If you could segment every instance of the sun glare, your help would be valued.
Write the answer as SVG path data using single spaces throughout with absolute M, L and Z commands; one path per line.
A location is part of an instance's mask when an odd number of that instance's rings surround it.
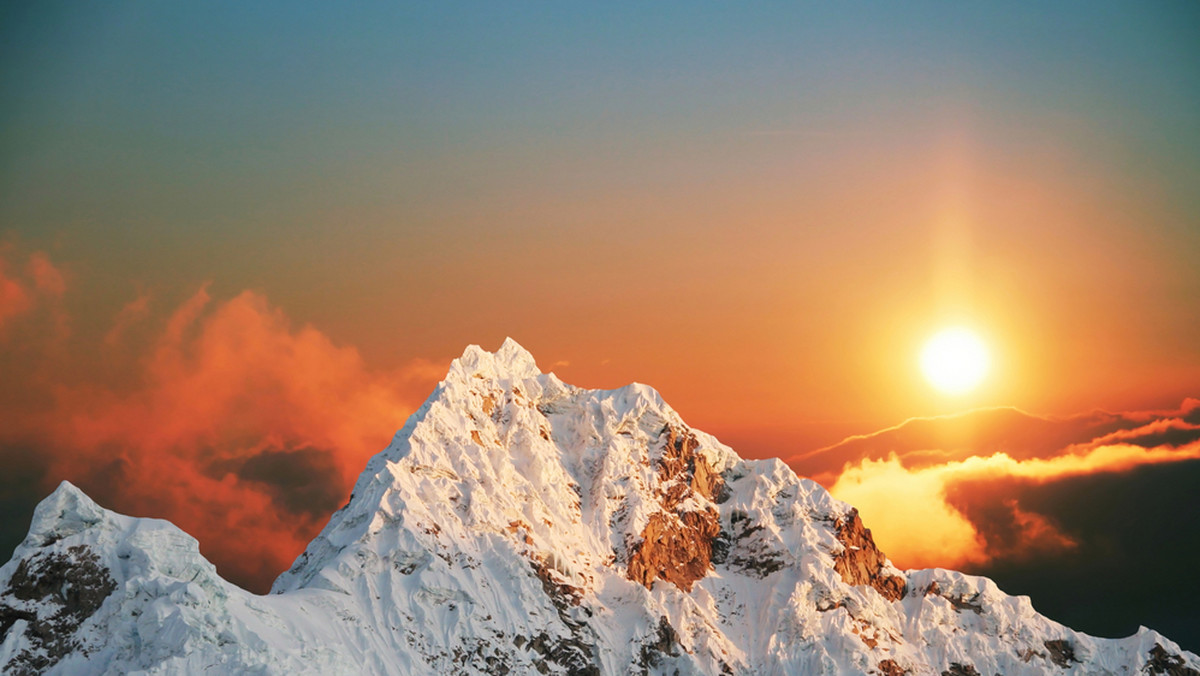
M 989 355 L 985 344 L 973 331 L 960 327 L 943 329 L 928 340 L 920 355 L 920 365 L 924 375 L 931 385 L 943 393 L 954 395 L 964 394 L 972 390 L 980 384 L 989 371 Z

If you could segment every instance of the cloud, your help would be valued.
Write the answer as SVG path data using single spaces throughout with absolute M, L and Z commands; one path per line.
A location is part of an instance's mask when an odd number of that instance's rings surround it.
M 137 387 L 128 392 L 98 391 L 90 388 L 62 389 L 59 397 L 62 408 L 70 414 L 66 427 L 75 442 L 91 447 L 113 444 L 129 445 L 157 452 L 175 452 L 184 448 L 204 448 L 206 454 L 236 455 L 247 442 L 264 434 L 277 445 L 298 440 L 346 453 L 387 432 L 366 432 L 372 422 L 389 422 L 411 407 L 400 400 L 388 379 L 370 375 L 355 349 L 334 346 L 322 333 L 308 326 L 294 331 L 281 311 L 270 307 L 263 296 L 247 292 L 221 304 L 200 319 L 211 299 L 203 288 L 172 313 L 160 337 L 150 349 Z M 232 446 L 221 442 L 239 440 Z
M 0 330 L 4 327 L 10 320 L 28 311 L 32 304 L 32 300 L 28 289 L 17 279 L 10 276 L 5 268 L 3 259 L 0 259 Z
M 1009 593 L 1031 595 L 1037 608 L 1057 620 L 1098 635 L 1125 636 L 1142 624 L 1160 629 L 1185 644 L 1200 645 L 1200 626 L 1190 602 L 1200 591 L 1200 583 L 1186 563 L 1200 559 L 1200 506 L 1193 487 L 1200 478 L 1200 400 L 1188 399 L 1176 410 L 1089 413 L 1062 417 L 1041 417 L 1010 408 L 976 410 L 959 415 L 916 419 L 792 459 L 795 469 L 819 475 L 834 495 L 857 506 L 880 546 L 900 567 L 947 567 L 992 577 Z
M 55 297 L 61 297 L 66 291 L 67 285 L 63 274 L 49 259 L 43 252 L 35 252 L 30 255 L 27 266 L 29 275 L 37 291 L 44 294 Z
M 985 565 L 997 560 L 1012 561 L 1026 561 L 1041 557 L 1060 555 L 1078 548 L 1080 543 L 1078 539 L 1066 533 L 1056 519 L 1021 507 L 1019 500 L 1006 493 L 994 489 L 1008 482 L 989 480 L 979 482 L 966 481 L 946 486 L 946 503 L 964 516 L 975 530 L 982 546 L 976 556 L 962 563 L 968 566 Z
M 346 496 L 339 486 L 328 484 L 327 479 L 337 468 L 329 451 L 305 447 L 293 450 L 275 449 L 266 449 L 236 464 L 234 471 L 240 480 L 259 483 L 266 487 L 273 499 L 291 513 L 311 515 L 315 518 L 321 518 L 335 511 Z
M 855 463 L 864 459 L 883 459 L 894 453 L 903 456 L 905 467 L 921 467 L 974 457 L 1003 453 L 1017 459 L 1053 457 L 1071 445 L 1090 442 L 1107 434 L 1136 428 L 1155 418 L 1154 412 L 1116 413 L 1101 411 L 1062 417 L 1039 416 L 1010 407 L 983 408 L 951 415 L 910 419 L 898 425 L 869 434 L 850 437 L 835 445 L 789 458 L 788 463 L 799 472 L 828 484 L 835 480 L 846 463 Z
M 1038 416 L 1009 407 L 981 409 L 953 415 L 914 419 L 871 434 L 853 436 L 837 444 L 790 459 L 794 469 L 827 485 L 835 495 L 857 506 L 889 555 L 902 566 L 970 567 L 1001 559 L 1018 559 L 1034 553 L 1069 549 L 1075 538 L 1058 527 L 1053 519 L 988 490 L 989 485 L 1002 478 L 1044 483 L 1097 472 L 1124 472 L 1145 464 L 1180 462 L 1195 457 L 1200 446 L 1200 421 L 1192 421 L 1200 407 L 1200 401 L 1189 399 L 1176 411 L 1093 412 L 1069 416 Z
M 869 435 L 862 435 L 805 457 L 811 466 L 832 466 L 838 450 L 845 453 L 845 465 L 824 473 L 832 494 L 857 506 L 881 547 L 900 567 L 947 567 L 992 577 L 1009 593 L 1031 595 L 1037 608 L 1058 621 L 1097 635 L 1124 636 L 1143 625 L 1155 627 L 1193 649 L 1200 644 L 1200 625 L 1193 608 L 1200 584 L 1191 567 L 1200 557 L 1200 505 L 1194 487 L 1200 476 L 1200 400 L 1186 399 L 1178 410 L 1087 414 L 1057 418 L 1033 416 L 1013 409 L 991 409 L 952 416 L 918 419 Z
M 313 327 L 293 328 L 285 315 L 260 295 L 249 291 L 214 306 L 205 286 L 176 308 L 146 353 L 139 381 L 125 392 L 85 387 L 59 389 L 57 403 L 63 419 L 53 436 L 56 447 L 74 449 L 59 456 L 49 472 L 57 478 L 98 471 L 106 480 L 84 488 L 111 492 L 113 507 L 144 510 L 171 519 L 206 543 L 215 561 L 234 577 L 260 589 L 292 561 L 330 513 L 348 494 L 349 488 L 369 457 L 380 450 L 421 399 L 413 393 L 432 389 L 425 362 L 417 363 L 411 372 L 375 373 L 366 367 L 356 349 L 336 345 Z
M 1200 424 L 1190 423 L 1182 416 L 1178 418 L 1170 418 L 1158 420 L 1133 429 L 1117 431 L 1098 439 L 1096 443 L 1125 443 L 1147 448 L 1152 448 L 1161 446 L 1176 447 L 1185 446 L 1200 439 Z
M 350 487 L 370 456 L 381 450 L 445 372 L 445 366 L 421 359 L 389 372 L 368 368 L 356 348 L 336 344 L 312 326 L 296 326 L 261 294 L 248 291 L 227 299 L 214 298 L 205 284 L 161 317 L 152 313 L 147 295 L 139 295 L 115 314 L 111 328 L 89 343 L 75 336 L 73 353 L 106 355 L 104 369 L 80 369 L 58 365 L 54 354 L 0 354 L 0 368 L 10 376 L 0 383 L 0 401 L 15 403 L 0 409 L 0 462 L 19 470 L 20 486 L 0 485 L 22 533 L 2 533 L 5 545 L 14 545 L 27 526 L 33 503 L 64 478 L 76 483 L 105 506 L 125 513 L 169 519 L 194 536 L 225 576 L 255 591 L 265 592 L 273 578 L 290 564 L 338 506 L 348 498 Z M 11 279 L 25 299 L 51 299 L 70 291 L 63 274 L 45 257 L 31 256 L 24 277 L 0 276 L 0 290 Z M 32 308 L 8 304 L 26 314 Z
M 957 488 L 949 498 L 975 523 L 988 525 L 993 520 L 978 512 L 1001 497 L 1015 501 L 1028 511 L 1045 516 L 1062 532 L 1068 534 L 1076 545 L 1065 549 L 1026 551 L 1022 557 L 1001 557 L 970 568 L 972 572 L 993 578 L 1007 593 L 1029 595 L 1038 610 L 1069 626 L 1100 636 L 1127 636 L 1143 625 L 1159 630 L 1192 651 L 1200 649 L 1200 618 L 1195 611 L 1195 599 L 1200 598 L 1200 578 L 1195 573 L 1195 562 L 1200 559 L 1200 508 L 1194 487 L 1200 484 L 1200 459 L 1144 465 L 1124 471 L 1084 474 L 1041 483 L 1020 479 L 998 479 Z
M 110 349 L 115 349 L 119 347 L 132 327 L 146 319 L 149 315 L 150 295 L 146 293 L 140 293 L 137 297 L 125 304 L 115 316 L 112 325 L 103 338 L 104 345 Z
M 1061 532 L 1045 517 L 1025 510 L 1013 500 L 999 500 L 978 490 L 979 485 L 1001 479 L 1018 479 L 1034 482 L 1049 482 L 1099 472 L 1123 472 L 1142 465 L 1177 462 L 1200 458 L 1200 442 L 1177 448 L 1164 446 L 1151 448 L 1125 443 L 1075 447 L 1053 458 L 1015 459 L 1004 452 L 909 468 L 896 453 L 885 460 L 864 459 L 856 465 L 848 465 L 829 489 L 834 496 L 857 506 L 883 548 L 901 567 L 958 567 L 986 562 L 997 557 L 1020 557 L 1035 549 L 1069 547 L 1073 538 Z M 965 510 L 961 505 L 978 502 L 988 505 L 1003 505 L 1002 511 Z M 976 486 L 975 493 L 958 490 L 962 485 Z
M 1184 422 L 1195 425 L 1200 425 L 1200 399 L 1190 398 L 1186 398 L 1181 407 L 1181 413 L 1180 417 Z
M 41 306 L 62 297 L 66 290 L 66 282 L 63 274 L 43 252 L 33 252 L 26 256 L 24 266 L 20 265 L 14 245 L 0 245 L 0 338 L 4 337 L 4 331 L 11 322 Z M 13 268 L 24 268 L 23 274 Z M 13 258 L 18 259 L 15 266 Z

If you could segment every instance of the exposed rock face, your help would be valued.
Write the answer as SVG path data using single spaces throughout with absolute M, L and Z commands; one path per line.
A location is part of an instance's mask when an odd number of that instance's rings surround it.
M 664 486 L 672 486 L 672 482 L 682 483 L 707 499 L 720 502 L 719 495 L 723 488 L 723 481 L 704 455 L 696 452 L 699 445 L 696 436 L 689 431 L 669 426 L 664 431 L 665 438 L 662 454 L 659 460 L 659 475 Z M 664 507 L 671 509 L 679 502 L 676 498 L 673 503 L 664 501 Z M 680 499 L 688 496 L 684 493 Z
M 908 676 L 911 672 L 902 668 L 895 660 L 887 659 L 880 662 L 877 667 L 878 673 L 884 676 Z
M 655 633 L 642 644 L 640 651 L 638 666 L 646 673 L 651 669 L 661 664 L 664 657 L 674 657 L 680 655 L 679 635 L 664 615 L 660 620 Z
M 75 630 L 100 607 L 103 602 L 115 589 L 116 585 L 108 570 L 99 564 L 97 555 L 83 545 L 69 547 L 65 553 L 51 552 L 20 562 L 3 596 L 9 596 L 18 603 L 0 605 L 0 642 L 8 637 L 8 633 L 20 624 L 31 646 L 17 655 L 5 666 L 11 674 L 39 674 L 82 646 L 72 638 Z
M 1150 651 L 1149 655 L 1150 659 L 1146 664 L 1144 670 L 1147 674 L 1173 676 L 1200 676 L 1200 671 L 1187 665 L 1182 656 L 1169 653 L 1163 646 L 1156 644 Z
M 702 453 L 697 452 L 699 443 L 695 435 L 689 430 L 668 425 L 663 429 L 661 454 L 657 460 L 660 496 L 665 509 L 673 509 L 683 500 L 696 493 L 711 501 L 719 502 L 725 484 L 719 473 L 714 470 L 708 458 Z
M 730 568 L 759 579 L 763 579 L 787 565 L 786 552 L 779 549 L 776 544 L 768 537 L 762 524 L 754 521 L 750 515 L 743 511 L 733 510 L 729 517 L 727 530 L 721 533 L 714 542 L 714 563 L 726 563 Z
M 959 612 L 965 611 L 969 611 L 979 614 L 983 614 L 983 607 L 981 602 L 979 593 L 967 594 L 963 593 L 957 594 L 953 594 L 942 590 L 936 581 L 926 587 L 922 593 L 920 590 L 913 590 L 913 594 L 921 594 L 925 596 L 937 596 L 942 598 L 949 602 L 954 609 Z
M 660 512 L 653 515 L 642 534 L 643 540 L 631 557 L 628 570 L 629 578 L 651 589 L 655 580 L 662 579 L 675 585 L 685 592 L 690 592 L 695 581 L 705 576 L 711 568 L 712 542 L 720 530 L 715 512 L 686 512 L 681 515 Z
M 1062 668 L 1070 668 L 1072 663 L 1080 661 L 1075 656 L 1074 646 L 1067 640 L 1057 639 L 1059 640 L 1048 640 L 1043 642 L 1049 654 L 1049 659 L 1056 665 Z
M 519 649 L 526 649 L 539 657 L 532 661 L 534 668 L 541 674 L 551 673 L 558 671 L 574 676 L 601 676 L 601 672 L 594 662 L 594 646 L 579 640 L 575 637 L 555 638 L 546 633 L 540 633 L 530 639 L 520 635 L 513 636 L 513 644 Z M 507 674 L 513 668 L 507 664 L 503 652 L 497 650 L 493 655 L 484 657 L 480 665 L 476 654 L 470 655 L 474 660 L 455 661 L 458 667 L 473 667 L 482 673 Z M 486 650 L 486 644 L 481 642 L 479 647 Z
M 641 535 L 641 542 L 632 548 L 628 568 L 628 578 L 651 588 L 657 579 L 665 580 L 690 593 L 695 581 L 705 576 L 712 567 L 713 544 L 720 532 L 720 514 L 710 502 L 718 501 L 724 486 L 722 479 L 703 454 L 697 452 L 698 443 L 695 436 L 687 431 L 668 426 L 663 431 L 662 454 L 658 461 L 658 487 L 656 495 L 664 510 L 652 514 Z
M 838 540 L 844 547 L 843 551 L 835 556 L 835 569 L 847 584 L 872 586 L 887 599 L 893 601 L 903 598 L 907 582 L 899 576 L 885 574 L 882 570 L 887 558 L 876 546 L 869 530 L 864 527 L 857 510 L 853 509 L 837 525 L 836 532 Z

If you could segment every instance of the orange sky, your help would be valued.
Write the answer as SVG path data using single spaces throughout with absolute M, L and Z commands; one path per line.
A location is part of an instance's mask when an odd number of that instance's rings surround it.
M 669 12 L 639 17 L 615 7 L 603 22 L 579 9 L 503 16 L 399 5 L 388 12 L 299 10 L 283 28 L 265 8 L 203 12 L 118 8 L 66 14 L 32 11 L 12 15 L 3 63 L 6 135 L 0 148 L 0 232 L 13 270 L 36 251 L 75 276 L 63 303 L 80 337 L 109 331 L 122 306 L 143 297 L 148 316 L 168 314 L 204 283 L 217 300 L 255 291 L 301 326 L 310 324 L 378 369 L 393 369 L 419 358 L 443 365 L 469 343 L 494 345 L 511 335 L 572 382 L 603 386 L 648 381 L 695 424 L 742 441 L 758 456 L 814 448 L 910 418 L 998 404 L 1044 413 L 1163 407 L 1194 394 L 1200 379 L 1200 226 L 1200 133 L 1200 64 L 1186 11 L 1101 9 L 1082 24 L 1069 11 L 975 8 L 854 11 Z M 915 355 L 926 337 L 948 322 L 974 325 L 994 349 L 993 378 L 968 398 L 941 398 L 918 377 Z

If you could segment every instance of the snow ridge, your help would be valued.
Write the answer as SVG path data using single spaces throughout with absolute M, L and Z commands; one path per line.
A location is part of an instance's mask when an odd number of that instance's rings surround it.
M 191 538 L 165 521 L 124 517 L 102 509 L 68 482 L 40 503 L 28 536 L 0 572 L 0 664 L 5 673 L 522 674 L 1067 674 L 1200 673 L 1200 659 L 1147 628 L 1126 639 L 1099 639 L 1074 631 L 1037 614 L 1027 597 L 1007 596 L 989 580 L 944 570 L 899 571 L 877 550 L 853 509 L 777 460 L 745 461 L 713 437 L 688 427 L 651 387 L 636 384 L 610 391 L 577 388 L 539 370 L 530 353 L 509 338 L 494 354 L 471 345 L 386 448 L 369 461 L 348 502 L 263 598 L 222 581 Z

